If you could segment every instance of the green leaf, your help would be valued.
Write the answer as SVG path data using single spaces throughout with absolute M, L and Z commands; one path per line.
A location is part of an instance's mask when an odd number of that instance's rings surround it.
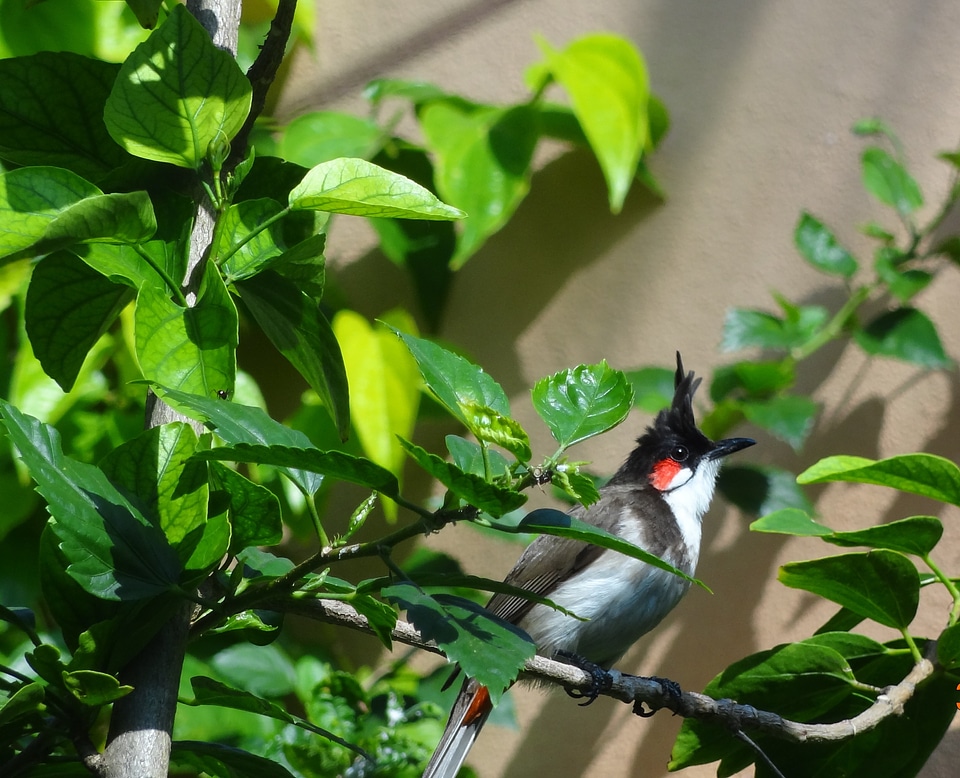
M 464 218 L 466 213 L 443 203 L 429 191 L 407 178 L 361 159 L 341 158 L 319 164 L 310 170 L 299 184 L 289 193 L 289 207 L 294 210 L 317 210 L 371 217 L 451 220 Z
M 943 667 L 949 670 L 955 669 L 960 663 L 960 624 L 954 624 L 943 631 L 937 640 L 937 660 Z
M 649 367 L 631 371 L 625 371 L 624 375 L 633 389 L 634 405 L 649 414 L 656 414 L 662 409 L 670 407 L 674 393 L 674 371 L 668 368 Z
M 370 159 L 384 142 L 384 131 L 374 122 L 350 114 L 328 111 L 315 111 L 298 116 L 287 125 L 279 141 L 277 155 L 285 159 L 308 168 L 337 158 L 346 157 Z
M 796 309 L 795 315 L 784 318 L 760 311 L 734 308 L 729 310 L 725 319 L 721 347 L 724 351 L 730 351 L 753 347 L 788 350 L 805 345 L 828 321 L 828 312 L 820 306 L 804 306 Z
M 108 131 L 115 141 L 135 156 L 198 170 L 212 145 L 227 142 L 236 135 L 250 111 L 252 89 L 233 56 L 213 45 L 209 35 L 184 6 L 175 5 L 164 23 L 125 60 L 106 103 L 104 118 Z
M 827 646 L 795 643 L 754 654 L 736 662 L 714 678 L 703 691 L 715 699 L 734 699 L 762 710 L 775 710 L 784 717 L 801 721 L 816 719 L 850 696 L 853 691 L 853 674 L 847 661 L 841 654 Z M 691 718 L 685 721 L 674 745 L 668 769 L 677 770 L 690 765 L 704 764 L 747 752 L 746 765 L 756 754 L 722 728 Z
M 233 554 L 248 546 L 267 546 L 277 544 L 282 538 L 282 519 L 279 501 L 276 495 L 264 486 L 254 483 L 235 471 L 218 462 L 210 462 L 211 471 L 228 495 L 231 532 L 230 549 Z
M 509 402 L 501 386 L 480 367 L 434 343 L 394 329 L 395 333 L 401 338 L 416 360 L 425 383 L 442 405 L 456 418 L 469 427 L 468 409 L 479 406 L 488 408 L 503 416 L 510 416 Z
M 889 627 L 905 629 L 914 618 L 918 606 L 920 581 L 916 567 L 904 556 L 896 552 L 882 549 L 865 553 L 855 553 L 801 562 L 789 563 L 781 567 L 777 578 L 787 586 L 812 592 L 841 605 L 863 616 Z
M 823 483 L 834 481 L 843 481 L 881 485 L 960 506 L 960 468 L 950 460 L 931 454 L 917 453 L 901 455 L 881 460 L 873 460 L 852 456 L 834 456 L 823 459 L 799 475 L 796 480 L 801 484 Z
M 902 165 L 887 152 L 879 147 L 870 147 L 864 150 L 861 159 L 863 184 L 867 191 L 882 203 L 893 207 L 903 216 L 908 216 L 923 205 L 923 196 L 917 183 Z
M 943 533 L 943 526 L 940 520 L 931 516 L 916 516 L 859 530 L 840 532 L 824 537 L 826 541 L 839 546 L 864 546 L 872 548 L 881 548 L 924 557 L 937 545 Z
M 565 465 L 560 465 L 551 473 L 551 482 L 553 486 L 584 506 L 588 506 L 600 500 L 600 495 L 595 480 L 588 474 L 580 472 L 578 468 L 572 468 Z
M 915 308 L 903 307 L 882 314 L 871 322 L 862 330 L 855 332 L 856 342 L 869 354 L 891 357 L 932 369 L 949 368 L 952 364 L 951 360 L 947 357 L 934 324 L 925 314 Z
M 234 387 L 238 338 L 238 316 L 236 308 L 215 265 L 207 262 L 198 298 L 194 306 L 185 308 L 170 300 L 167 292 L 148 286 L 142 287 L 137 298 L 135 314 L 135 340 L 137 357 L 145 378 L 161 385 L 213 398 L 223 391 L 232 392 Z
M 171 749 L 171 762 L 179 766 L 191 768 L 197 772 L 220 778 L 294 778 L 293 774 L 275 760 L 262 757 L 240 749 L 222 744 L 197 741 L 173 741 Z
M 555 51 L 543 39 L 537 41 L 546 58 L 546 65 L 553 77 L 569 93 L 573 109 L 598 160 L 607 182 L 611 210 L 616 213 L 620 211 L 649 138 L 649 85 L 646 65 L 637 49 L 626 39 L 610 34 L 593 34 L 576 39 L 560 52 Z
M 933 280 L 933 274 L 927 271 L 914 268 L 902 270 L 898 265 L 908 259 L 908 255 L 899 249 L 891 246 L 880 246 L 875 254 L 875 268 L 879 277 L 887 286 L 890 292 L 902 303 L 906 303 Z
M 467 419 L 467 427 L 482 441 L 500 446 L 512 454 L 521 462 L 528 463 L 532 455 L 529 437 L 519 422 L 488 407 L 463 402 L 461 409 Z
M 743 401 L 742 406 L 743 413 L 750 422 L 767 430 L 797 450 L 801 448 L 812 429 L 819 409 L 818 404 L 808 397 L 798 396 L 782 396 L 763 400 Z
M 794 236 L 795 245 L 803 257 L 812 265 L 823 272 L 848 278 L 852 277 L 859 267 L 855 259 L 838 241 L 832 232 L 819 220 L 807 212 L 803 212 L 795 229 Z
M 161 530 L 150 523 L 107 479 L 101 469 L 71 459 L 63 455 L 58 431 L 24 414 L 1 399 L 0 408 L 10 441 L 16 446 L 38 489 L 45 498 L 54 521 L 51 526 L 69 563 L 68 572 L 88 593 L 106 600 L 134 600 L 155 596 L 176 587 L 180 572 L 180 563 Z
M 36 681 L 22 686 L 11 694 L 0 706 L 0 726 L 7 727 L 18 719 L 41 714 L 45 707 L 44 703 L 45 695 L 44 684 Z
M 483 452 L 480 445 L 474 442 L 455 435 L 446 435 L 445 441 L 453 462 L 460 470 L 484 478 L 485 470 Z M 491 478 L 498 478 L 506 475 L 509 469 L 509 462 L 497 450 L 487 450 L 487 457 Z
M 834 531 L 829 527 L 813 520 L 805 511 L 797 508 L 784 508 L 763 516 L 749 525 L 751 531 L 791 535 L 805 537 L 823 537 L 833 535 Z
M 535 655 L 536 648 L 532 640 L 521 629 L 494 616 L 483 607 L 462 598 L 446 595 L 429 595 L 408 582 L 383 589 L 382 596 L 398 603 L 407 612 L 408 618 L 427 640 L 434 640 L 451 662 L 458 664 L 466 675 L 476 679 L 487 688 L 495 705 L 504 691 L 513 683 L 526 661 Z
M 196 676 L 190 679 L 196 699 L 187 703 L 194 706 L 210 705 L 255 713 L 285 722 L 327 738 L 359 754 L 366 756 L 363 750 L 352 744 L 298 716 L 288 713 L 283 706 L 246 691 L 234 688 L 210 678 L 200 676 Z
M 207 517 L 208 492 L 206 466 L 190 459 L 197 449 L 198 439 L 190 425 L 184 422 L 175 422 L 148 429 L 111 451 L 101 463 L 101 468 L 112 483 L 139 506 L 151 523 L 161 528 L 172 546 L 178 547 L 188 535 L 204 525 Z M 180 554 L 183 561 L 190 555 Z
M 329 323 L 315 300 L 299 289 L 294 283 L 271 271 L 262 273 L 252 280 L 236 284 L 240 297 L 261 328 L 275 346 L 301 374 L 318 394 L 337 426 L 341 439 L 348 438 L 350 417 L 349 396 L 346 371 L 340 347 Z
M 574 444 L 607 431 L 625 420 L 633 404 L 633 390 L 625 375 L 621 371 L 610 369 L 605 360 L 596 365 L 582 365 L 570 370 L 564 370 L 537 382 L 532 391 L 534 408 L 547 425 L 563 450 Z
M 741 393 L 750 398 L 763 398 L 791 387 L 795 382 L 795 363 L 789 359 L 771 361 L 743 361 L 719 367 L 715 370 L 710 385 L 710 397 L 716 403 L 735 393 Z
M 263 445 L 244 443 L 238 443 L 229 447 L 219 447 L 195 453 L 195 457 L 204 460 L 219 460 L 256 463 L 309 471 L 370 488 L 390 497 L 400 496 L 396 477 L 390 472 L 369 460 L 353 456 L 340 451 L 324 451 L 314 448 L 296 448 L 280 445 Z
M 499 517 L 516 509 L 523 505 L 527 499 L 523 494 L 488 483 L 481 477 L 463 471 L 454 465 L 408 441 L 401 439 L 402 445 L 412 458 L 431 475 L 441 482 L 452 492 L 468 504 L 495 517 Z
M 42 259 L 34 269 L 27 292 L 25 315 L 25 323 L 34 353 L 47 373 L 67 392 L 72 389 L 89 350 L 110 327 L 133 296 L 129 288 L 113 283 L 68 252 L 57 252 Z
M 157 226 L 151 202 L 146 192 L 104 194 L 94 185 L 65 169 L 50 167 L 24 167 L 0 174 L 0 221 L 5 225 L 0 234 L 0 257 L 38 256 L 75 243 L 101 240 L 134 243 L 145 240 L 152 236 Z
M 96 271 L 115 283 L 123 283 L 134 289 L 139 289 L 144 283 L 162 290 L 166 283 L 156 268 L 163 269 L 170 277 L 182 277 L 183 273 L 179 266 L 174 245 L 157 240 L 137 245 L 95 243 L 72 247 L 71 252 Z M 143 258 L 144 253 L 150 258 L 150 263 Z
M 745 512 L 760 516 L 785 508 L 794 508 L 809 512 L 813 512 L 813 507 L 797 484 L 795 474 L 779 468 L 754 465 L 731 465 L 722 467 L 717 485 L 718 490 L 729 500 Z
M 280 256 L 284 250 L 281 225 L 275 224 L 265 230 L 260 230 L 261 224 L 281 212 L 281 203 L 269 198 L 251 199 L 233 204 L 221 217 L 219 227 L 219 242 L 215 256 L 222 257 L 233 251 L 221 265 L 221 269 L 228 284 L 240 280 L 255 276 Z M 241 248 L 233 250 L 242 243 Z
M 245 406 L 230 402 L 191 394 L 158 385 L 155 389 L 163 400 L 188 417 L 200 421 L 212 429 L 227 443 L 232 445 L 241 443 L 260 444 L 267 446 L 277 445 L 292 448 L 312 448 L 311 440 L 303 433 L 285 426 L 271 418 L 259 408 Z M 314 495 L 321 485 L 322 476 L 294 467 L 281 469 L 304 493 Z
M 405 454 L 397 436 L 411 438 L 418 413 L 421 390 L 420 376 L 415 362 L 408 351 L 392 332 L 383 327 L 372 327 L 363 316 L 351 310 L 340 310 L 333 319 L 333 330 L 342 349 L 351 398 L 350 416 L 363 450 L 370 459 L 387 469 L 401 479 Z M 409 315 L 396 311 L 390 316 L 399 327 L 415 330 L 416 324 Z
M 844 631 L 838 632 L 827 632 L 817 634 L 800 642 L 806 645 L 814 645 L 826 647 L 838 652 L 845 660 L 858 659 L 886 653 L 884 646 L 871 638 L 861 635 Z
M 0 157 L 19 166 L 50 165 L 65 168 L 91 181 L 101 180 L 130 158 L 110 137 L 103 122 L 103 107 L 119 69 L 118 65 L 64 51 L 42 51 L 34 55 L 0 60 L 0 83 L 5 84 L 0 96 Z
M 105 673 L 88 670 L 78 670 L 63 673 L 63 682 L 68 691 L 83 704 L 92 707 L 97 707 L 108 704 L 127 695 L 133 691 L 133 687 L 128 685 L 121 685 L 115 677 Z
M 471 216 L 463 223 L 454 255 L 450 261 L 453 269 L 458 269 L 496 232 L 509 220 L 529 191 L 532 157 L 538 138 L 537 112 L 528 105 L 499 108 L 474 104 L 458 98 L 431 100 L 419 109 L 418 118 L 428 146 L 435 154 L 435 182 L 440 197 Z
M 369 82 L 364 89 L 363 96 L 374 106 L 378 106 L 385 98 L 393 98 L 409 100 L 415 104 L 447 96 L 445 92 L 431 83 L 413 80 L 384 78 L 378 78 Z
M 626 541 L 619 537 L 568 514 L 555 509 L 543 508 L 530 512 L 518 523 L 497 522 L 487 521 L 482 523 L 500 531 L 511 533 L 525 533 L 534 532 L 577 540 L 613 550 L 671 573 L 710 591 L 703 583 L 645 550 Z

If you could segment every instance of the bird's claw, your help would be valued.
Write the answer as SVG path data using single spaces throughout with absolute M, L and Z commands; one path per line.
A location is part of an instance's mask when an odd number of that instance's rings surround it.
M 649 676 L 646 680 L 654 681 L 660 685 L 663 697 L 675 707 L 680 701 L 682 697 L 682 690 L 678 683 L 670 679 L 653 676 Z M 644 701 L 637 700 L 634 704 L 633 710 L 634 714 L 644 718 L 652 717 L 661 707 L 671 707 L 668 705 L 661 705 L 655 708 L 651 707 L 648 711 L 644 707 Z
M 565 689 L 567 695 L 577 699 L 582 699 L 585 701 L 578 704 L 582 707 L 588 706 L 598 698 L 602 692 L 612 687 L 612 677 L 608 671 L 596 664 L 572 652 L 558 651 L 556 655 L 559 658 L 589 674 L 592 679 L 591 686 L 585 691 L 577 689 Z

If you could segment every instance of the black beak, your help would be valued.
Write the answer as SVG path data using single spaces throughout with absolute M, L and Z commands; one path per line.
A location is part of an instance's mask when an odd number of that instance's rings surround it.
M 713 450 L 709 452 L 708 457 L 712 460 L 718 459 L 756 444 L 755 440 L 748 438 L 731 438 L 719 441 L 715 443 Z

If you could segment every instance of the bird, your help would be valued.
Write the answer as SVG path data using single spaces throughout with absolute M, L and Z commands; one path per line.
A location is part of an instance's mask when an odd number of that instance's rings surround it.
M 580 541 L 542 534 L 528 546 L 504 581 L 548 599 L 581 618 L 574 618 L 551 607 L 515 596 L 496 593 L 485 606 L 492 614 L 523 629 L 533 639 L 539 655 L 565 658 L 600 671 L 609 670 L 638 639 L 658 625 L 689 590 L 690 581 L 636 559 Z M 755 444 L 751 438 L 709 439 L 696 425 L 692 402 L 701 379 L 684 369 L 679 351 L 671 406 L 660 411 L 614 476 L 600 490 L 600 499 L 588 507 L 577 505 L 570 515 L 614 534 L 655 555 L 693 577 L 701 546 L 701 521 L 712 499 L 722 458 Z M 487 688 L 467 677 L 462 686 L 440 740 L 423 774 L 423 778 L 454 778 L 493 708 Z

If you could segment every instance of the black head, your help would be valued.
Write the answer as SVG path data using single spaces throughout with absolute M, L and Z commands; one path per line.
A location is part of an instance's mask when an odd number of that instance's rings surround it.
M 685 372 L 679 352 L 677 352 L 677 367 L 675 375 L 675 391 L 671 406 L 659 412 L 653 423 L 637 441 L 637 446 L 614 477 L 611 482 L 628 483 L 634 481 L 649 482 L 657 488 L 664 488 L 656 483 L 657 467 L 666 464 L 670 466 L 662 470 L 663 475 L 674 474 L 683 467 L 695 471 L 702 462 L 714 460 L 754 444 L 753 440 L 746 438 L 735 438 L 714 442 L 704 435 L 697 426 L 692 405 L 693 397 L 702 380 L 691 372 Z

